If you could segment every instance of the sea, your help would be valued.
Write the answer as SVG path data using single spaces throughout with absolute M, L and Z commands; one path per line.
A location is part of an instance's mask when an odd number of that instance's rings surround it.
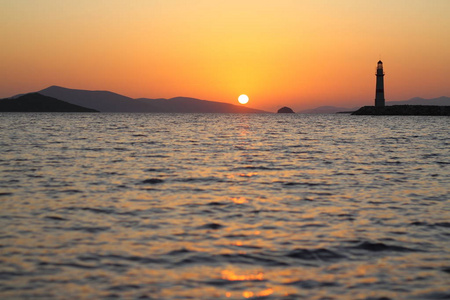
M 376 116 L 277 114 L 179 114 L 111 113 L 0 113 L 0 299 L 354 299 L 377 300 L 400 299 L 450 299 L 450 117 L 420 116 Z

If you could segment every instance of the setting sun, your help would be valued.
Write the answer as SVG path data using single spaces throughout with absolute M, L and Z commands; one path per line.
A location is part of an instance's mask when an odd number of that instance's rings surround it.
M 244 104 L 248 103 L 249 99 L 249 97 L 247 95 L 243 94 L 238 97 L 238 101 L 240 104 Z

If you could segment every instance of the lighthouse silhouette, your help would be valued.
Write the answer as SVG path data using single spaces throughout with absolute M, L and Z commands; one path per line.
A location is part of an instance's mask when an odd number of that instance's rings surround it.
M 375 107 L 384 107 L 385 105 L 384 90 L 384 77 L 383 64 L 381 60 L 377 62 L 376 82 L 376 92 L 375 103 Z

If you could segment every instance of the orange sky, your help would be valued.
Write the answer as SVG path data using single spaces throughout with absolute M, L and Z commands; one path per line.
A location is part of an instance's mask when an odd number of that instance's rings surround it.
M 373 104 L 375 93 L 375 67 L 379 59 L 384 61 L 386 100 L 403 100 L 417 96 L 428 98 L 450 95 L 450 0 L 398 0 L 388 1 L 344 0 L 337 1 L 303 0 L 229 0 L 225 1 L 205 0 L 137 0 L 133 1 L 105 0 L 70 0 L 64 1 L 42 0 L 0 0 L 0 35 L 2 43 L 0 54 L 0 97 L 39 90 L 52 85 L 83 89 L 108 90 L 132 97 L 165 98 L 185 96 L 238 104 L 237 97 L 244 92 L 251 98 L 247 106 L 273 111 L 284 105 L 300 110 L 325 105 L 349 107 Z

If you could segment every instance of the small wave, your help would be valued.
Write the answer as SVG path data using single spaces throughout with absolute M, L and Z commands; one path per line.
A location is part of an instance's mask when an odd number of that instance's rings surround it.
M 327 261 L 345 258 L 345 256 L 337 253 L 333 251 L 326 249 L 321 248 L 319 249 L 315 249 L 311 250 L 307 249 L 296 249 L 291 251 L 286 254 L 287 257 L 304 260 L 314 260 Z
M 234 168 L 233 171 L 248 170 L 279 170 L 279 171 L 284 169 L 272 167 L 260 166 L 243 166 L 245 167 Z
M 87 151 L 91 151 L 98 152 L 103 151 L 106 149 L 100 148 L 83 148 L 80 150 Z
M 32 178 L 43 178 L 45 177 L 41 175 L 29 174 L 28 173 L 27 177 Z
M 450 222 L 444 222 L 430 223 L 424 222 L 416 221 L 409 224 L 416 226 L 420 226 L 435 227 L 439 227 L 450 228 Z
M 62 209 L 67 210 L 75 210 L 87 211 L 95 213 L 104 214 L 115 214 L 118 212 L 114 209 L 110 208 L 102 208 L 84 207 L 67 207 Z
M 18 277 L 22 276 L 27 275 L 27 272 L 13 271 L 0 271 L 0 280 L 10 280 L 14 278 L 14 277 Z
M 228 263 L 235 263 L 250 264 L 252 265 L 257 264 L 261 264 L 267 266 L 285 266 L 289 264 L 279 259 L 275 256 L 271 254 L 267 254 L 263 252 L 261 253 L 255 252 L 257 253 L 245 254 L 224 254 L 220 256 L 220 260 L 224 260 Z
M 210 280 L 202 282 L 203 283 L 214 286 L 219 287 L 230 285 L 240 284 L 240 281 L 227 280 L 223 279 L 216 279 L 214 280 Z
M 115 291 L 127 291 L 132 290 L 139 289 L 142 287 L 139 285 L 128 284 L 124 284 L 122 285 L 117 285 L 109 287 L 108 290 Z
M 192 183 L 199 182 L 227 182 L 222 179 L 220 179 L 216 177 L 189 177 L 187 178 L 180 178 L 175 180 L 175 181 L 182 182 Z
M 362 241 L 364 242 L 360 242 L 355 246 L 349 248 L 354 249 L 359 249 L 368 251 L 373 252 L 389 251 L 398 252 L 405 252 L 418 251 L 413 249 L 405 247 L 392 245 L 388 245 L 380 242 L 376 242 Z
M 64 228 L 64 230 L 69 231 L 82 231 L 90 233 L 96 233 L 109 230 L 111 228 L 109 227 L 92 227 L 83 226 L 79 227 L 74 227 Z
M 304 182 L 278 182 L 280 183 L 284 186 L 306 186 L 310 187 L 315 186 L 328 186 L 329 184 L 322 183 Z
M 279 266 L 284 266 L 289 265 L 278 258 L 272 255 L 268 255 L 264 253 L 243 253 L 241 254 L 225 254 L 213 256 L 214 260 L 222 263 L 233 264 L 242 264 L 255 265 L 274 266 L 272 267 Z M 197 258 L 201 261 L 201 257 Z
M 328 227 L 328 225 L 327 224 L 317 223 L 306 223 L 308 224 L 300 225 L 299 228 L 319 228 Z
M 66 221 L 67 219 L 57 216 L 46 216 L 45 219 L 57 221 Z
M 225 264 L 238 264 L 253 265 L 276 266 L 285 266 L 290 265 L 282 260 L 283 259 L 276 256 L 272 254 L 267 254 L 263 252 L 259 253 L 244 253 L 222 254 L 212 255 L 205 253 L 191 252 L 189 253 L 183 253 L 183 259 L 174 263 L 175 266 L 181 266 L 195 264 L 218 264 L 216 263 Z
M 69 267 L 81 269 L 96 269 L 97 267 L 98 266 L 84 264 L 76 263 L 55 263 L 43 262 L 39 262 L 38 265 L 41 266 L 56 266 Z
M 207 223 L 209 224 L 205 224 L 197 228 L 200 229 L 211 229 L 216 230 L 224 227 L 223 225 L 216 223 Z
M 144 180 L 140 183 L 145 184 L 159 184 L 164 182 L 164 180 L 163 179 L 155 178 L 151 178 L 149 179 Z
M 63 193 L 74 194 L 83 193 L 82 191 L 75 189 L 69 189 L 65 190 L 60 191 Z
M 438 222 L 440 223 L 435 223 L 434 226 L 449 228 L 450 228 L 450 222 Z
M 168 262 L 161 258 L 159 258 L 155 259 L 147 257 L 138 256 L 132 255 L 128 255 L 130 256 L 124 255 L 110 254 L 108 255 L 89 255 L 81 257 L 79 257 L 80 260 L 85 261 L 94 261 L 92 260 L 98 261 L 96 260 L 102 261 L 102 264 L 111 265 L 123 266 L 123 265 L 116 262 L 120 261 L 131 262 L 135 263 L 146 264 L 165 264 Z M 110 260 L 115 262 L 113 263 L 107 262 Z
M 169 171 L 170 170 L 162 169 L 151 168 L 144 170 L 147 172 L 160 172 L 164 173 Z
M 167 253 L 166 254 L 166 255 L 173 256 L 184 255 L 188 253 L 194 253 L 194 252 L 189 250 L 185 248 L 181 248 L 181 249 L 174 250 Z
M 417 295 L 418 296 L 414 298 L 416 299 L 425 299 L 434 300 L 450 299 L 450 292 L 446 292 L 436 291 L 438 292 L 434 292 Z
M 339 284 L 335 282 L 322 282 L 314 280 L 298 280 L 290 282 L 289 282 L 284 285 L 289 285 L 299 287 L 303 289 L 308 289 L 325 288 L 329 287 L 338 286 Z
M 224 206 L 229 204 L 230 203 L 220 202 L 215 201 L 207 203 L 207 205 L 214 206 Z

